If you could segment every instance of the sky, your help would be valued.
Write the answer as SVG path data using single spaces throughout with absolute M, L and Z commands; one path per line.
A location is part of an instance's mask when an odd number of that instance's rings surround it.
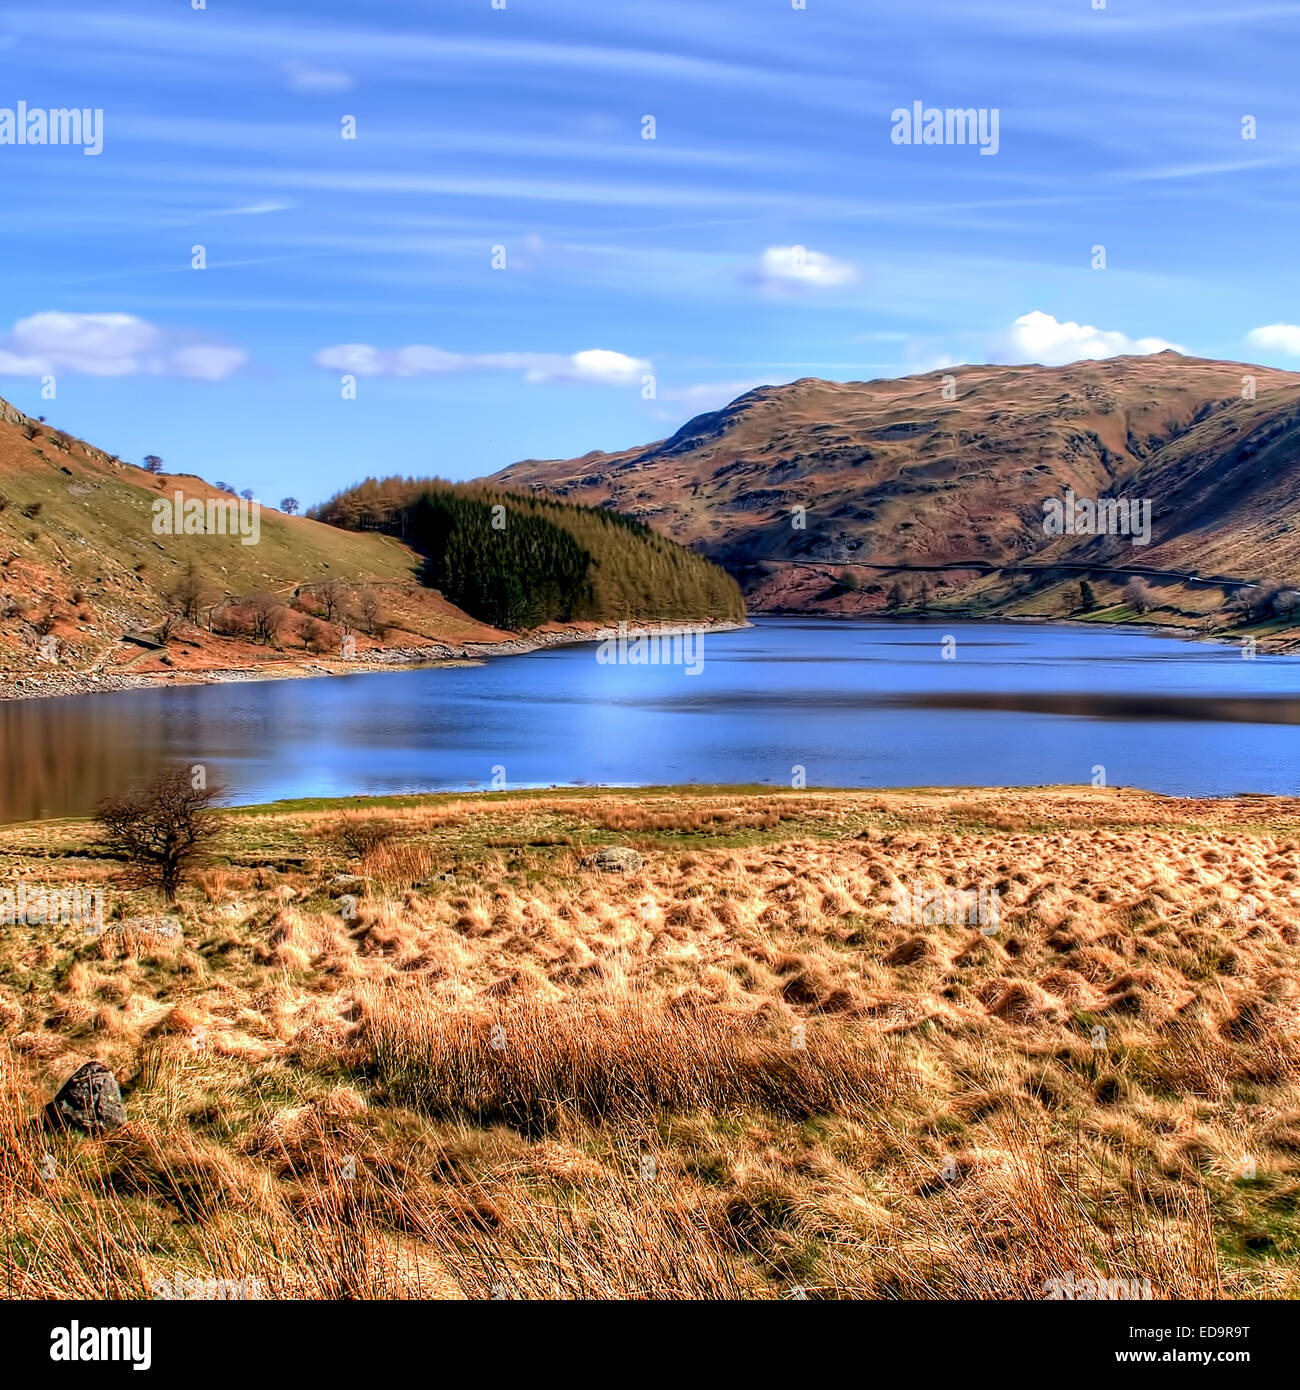
M 522 458 L 567 457 L 650 442 L 757 385 L 817 376 L 850 381 L 934 371 L 962 362 L 1062 361 L 1165 349 L 1300 369 L 1300 112 L 1295 103 L 1300 4 L 1217 0 L 979 0 L 364 0 L 105 0 L 81 8 L 4 2 L 0 14 L 0 396 L 129 460 L 158 453 L 169 468 L 308 505 L 367 475 L 481 476 Z M 17 142 L 19 105 L 102 111 L 102 148 Z M 982 112 L 975 143 L 904 141 L 915 105 Z

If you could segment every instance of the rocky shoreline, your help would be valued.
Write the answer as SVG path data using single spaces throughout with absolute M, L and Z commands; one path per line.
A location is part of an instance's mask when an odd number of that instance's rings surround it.
M 590 624 L 579 628 L 547 629 L 498 642 L 470 642 L 459 644 L 432 644 L 416 648 L 389 648 L 361 654 L 354 658 L 291 657 L 238 667 L 127 674 L 51 670 L 48 674 L 31 673 L 0 682 L 0 701 L 25 700 L 185 686 L 296 679 L 381 672 L 441 665 L 475 663 L 489 658 L 525 654 L 553 647 L 598 642 L 615 630 L 607 625 Z M 749 624 L 734 622 L 638 624 L 627 628 L 629 634 L 692 630 L 705 634 L 736 630 Z

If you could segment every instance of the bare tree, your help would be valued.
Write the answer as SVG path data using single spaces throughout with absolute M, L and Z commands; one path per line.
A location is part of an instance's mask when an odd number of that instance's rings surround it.
M 1230 601 L 1230 607 L 1239 613 L 1247 621 L 1266 615 L 1272 606 L 1279 587 L 1274 584 L 1260 583 L 1242 587 L 1237 590 Z
M 284 605 L 272 595 L 264 594 L 256 594 L 248 602 L 247 607 L 248 617 L 253 637 L 259 642 L 268 645 L 277 642 L 279 634 L 284 623 L 287 611 Z
M 168 596 L 169 601 L 176 611 L 188 621 L 197 623 L 204 603 L 204 587 L 202 579 L 192 558 Z
M 300 505 L 298 499 L 291 497 L 281 499 L 280 510 L 289 515 L 294 515 L 298 513 Z
M 324 618 L 329 622 L 333 622 L 336 616 L 342 609 L 345 593 L 343 586 L 336 580 L 329 580 L 319 586 L 313 591 L 319 600 Z
M 148 472 L 155 475 L 161 473 L 163 466 L 163 459 L 155 454 L 145 455 L 143 461 L 143 465 Z
M 324 654 L 333 650 L 333 642 L 328 626 L 316 618 L 310 617 L 303 623 L 302 632 L 304 645 L 315 654 Z
M 203 767 L 174 764 L 163 768 L 147 784 L 132 789 L 122 796 L 106 798 L 99 805 L 95 816 L 107 845 L 127 861 L 127 879 L 141 885 L 159 887 L 169 903 L 173 903 L 184 876 L 223 829 L 224 821 L 211 809 L 223 790 L 217 783 L 208 781 Z
M 251 625 L 245 608 L 231 599 L 226 599 L 212 606 L 209 612 L 209 629 L 218 635 L 246 638 L 251 636 Z
M 1128 581 L 1123 591 L 1123 599 L 1139 613 L 1144 614 L 1153 606 L 1153 596 L 1145 580 L 1135 576 Z
M 358 614 L 367 633 L 374 636 L 377 631 L 381 633 L 387 628 L 378 598 L 373 589 L 365 589 L 358 600 Z

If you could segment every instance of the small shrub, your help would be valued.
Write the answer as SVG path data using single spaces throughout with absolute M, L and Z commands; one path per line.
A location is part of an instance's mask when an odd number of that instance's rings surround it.
M 326 827 L 322 833 L 357 858 L 364 858 L 394 840 L 402 830 L 401 823 L 391 819 L 361 814 L 341 816 Z

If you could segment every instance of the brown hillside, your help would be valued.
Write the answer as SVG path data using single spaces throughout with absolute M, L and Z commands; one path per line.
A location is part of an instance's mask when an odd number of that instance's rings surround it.
M 470 618 L 417 581 L 420 558 L 399 540 L 375 533 L 355 534 L 262 506 L 257 544 L 243 545 L 237 535 L 156 535 L 152 503 L 181 491 L 185 498 L 219 498 L 218 489 L 193 475 L 150 474 L 0 402 L 0 688 L 27 676 L 93 680 L 117 674 L 202 671 L 339 653 L 345 629 L 352 629 L 358 652 L 497 639 L 502 635 Z M 262 594 L 276 605 L 277 633 L 260 641 L 247 630 L 250 598 Z M 199 597 L 189 621 L 167 623 L 178 587 L 189 573 Z M 318 595 L 333 580 L 341 587 L 332 613 L 326 614 Z M 127 633 L 158 637 L 166 639 L 155 648 L 124 637 Z M 43 659 L 43 637 L 55 638 L 57 661 Z
M 911 566 L 1107 558 L 1105 544 L 1074 536 L 1054 540 L 1042 533 L 1042 501 L 1071 487 L 1080 497 L 1149 496 L 1153 504 L 1153 544 L 1141 550 L 1124 541 L 1120 562 L 1300 581 L 1300 553 L 1286 540 L 1295 487 L 1295 420 L 1300 417 L 1300 374 L 1165 353 L 1044 368 L 1038 365 L 954 367 L 956 400 L 943 399 L 944 373 L 862 383 L 809 379 L 753 390 L 722 410 L 698 416 L 667 440 L 642 448 L 566 461 L 524 461 L 495 475 L 501 484 L 530 485 L 582 503 L 615 506 L 703 550 L 741 575 L 754 608 L 793 606 L 859 610 L 862 596 L 828 590 L 825 577 L 786 569 L 790 561 Z M 1258 400 L 1241 400 L 1244 376 L 1255 378 Z M 797 506 L 808 509 L 805 530 L 791 523 Z

